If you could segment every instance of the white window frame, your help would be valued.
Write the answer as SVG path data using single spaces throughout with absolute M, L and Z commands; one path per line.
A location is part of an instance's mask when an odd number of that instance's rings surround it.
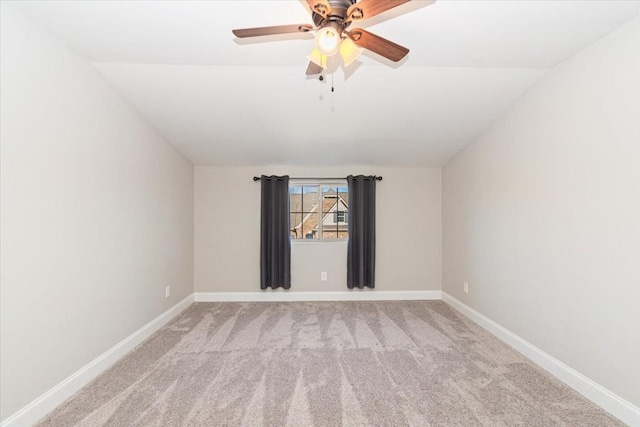
M 301 186 L 304 187 L 318 187 L 316 203 L 318 207 L 318 232 L 321 237 L 316 239 L 294 238 L 290 237 L 290 241 L 293 243 L 318 243 L 347 242 L 348 238 L 324 238 L 323 231 L 323 223 L 322 219 L 324 214 L 322 200 L 322 187 L 332 187 L 349 188 L 346 179 L 344 181 L 330 180 L 289 180 L 289 187 Z M 304 216 L 302 220 L 303 222 L 305 217 Z M 290 210 L 289 215 L 292 214 Z

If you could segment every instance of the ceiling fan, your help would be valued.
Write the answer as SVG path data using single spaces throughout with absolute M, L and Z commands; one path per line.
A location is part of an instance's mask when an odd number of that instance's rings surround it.
M 408 54 L 409 49 L 360 28 L 348 29 L 352 23 L 367 19 L 410 1 L 405 0 L 306 0 L 311 10 L 314 26 L 308 24 L 286 25 L 241 29 L 233 29 L 233 34 L 239 38 L 243 38 L 292 33 L 304 33 L 316 30 L 315 47 L 308 58 L 310 62 L 306 72 L 307 75 L 320 74 L 327 66 L 327 59 L 339 53 L 343 59 L 345 66 L 349 65 L 362 53 L 363 49 L 367 49 L 397 63 Z

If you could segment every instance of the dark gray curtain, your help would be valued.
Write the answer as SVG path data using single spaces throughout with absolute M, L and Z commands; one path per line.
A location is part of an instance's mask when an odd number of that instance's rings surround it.
M 261 175 L 261 254 L 261 276 L 260 281 L 261 289 L 282 287 L 289 290 L 291 284 L 290 265 L 290 255 L 291 251 L 289 217 L 289 197 L 288 192 L 289 176 L 269 176 Z
M 348 248 L 347 265 L 347 286 L 351 289 L 355 287 L 362 288 L 367 287 L 374 288 L 375 266 L 375 193 L 376 181 L 374 177 L 361 175 L 355 176 L 347 176 L 349 195 Z

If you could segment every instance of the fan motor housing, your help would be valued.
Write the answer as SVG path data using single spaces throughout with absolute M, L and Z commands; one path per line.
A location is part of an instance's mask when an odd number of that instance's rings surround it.
M 332 22 L 337 22 L 341 29 L 346 28 L 347 25 L 344 24 L 344 20 L 346 19 L 346 14 L 349 7 L 356 3 L 356 0 L 328 0 L 332 10 L 329 15 L 325 18 L 321 15 L 315 12 L 314 11 L 312 17 L 316 26 L 319 28 L 323 27 Z

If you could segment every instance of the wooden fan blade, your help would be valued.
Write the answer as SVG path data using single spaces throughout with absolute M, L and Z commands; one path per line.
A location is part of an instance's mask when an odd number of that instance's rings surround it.
M 346 22 L 362 20 L 370 18 L 398 6 L 410 1 L 412 0 L 361 0 L 349 7 L 347 11 L 347 18 Z
M 306 0 L 309 6 L 311 11 L 317 13 L 325 18 L 328 16 L 332 9 L 328 1 L 329 0 Z
M 313 26 L 306 24 L 299 24 L 295 25 L 287 25 L 263 27 L 242 29 L 237 29 L 231 30 L 236 37 L 241 38 L 253 37 L 282 34 L 303 32 L 307 32 L 313 29 Z
M 395 62 L 399 61 L 409 53 L 409 49 L 392 42 L 358 27 L 357 28 L 347 33 L 356 45 L 374 52 Z
M 310 62 L 308 67 L 306 71 L 306 75 L 313 75 L 322 73 L 323 69 L 322 67 L 318 65 L 313 62 Z

